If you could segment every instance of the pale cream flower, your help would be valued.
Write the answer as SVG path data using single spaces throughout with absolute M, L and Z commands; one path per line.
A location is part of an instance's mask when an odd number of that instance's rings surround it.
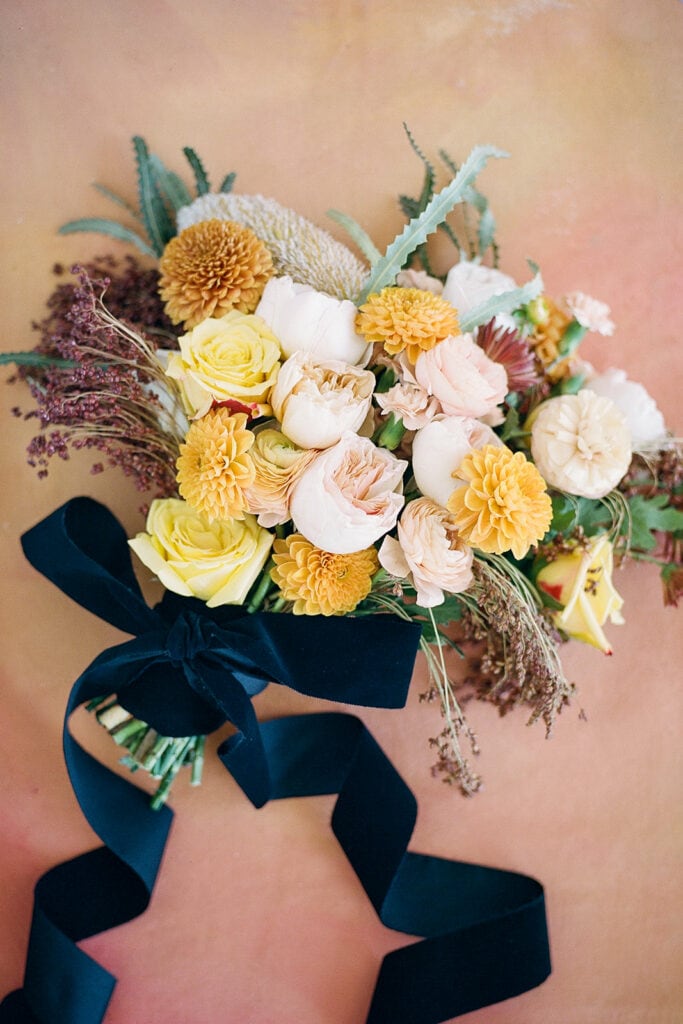
M 375 378 L 372 372 L 335 360 L 319 361 L 304 352 L 297 352 L 283 364 L 271 396 L 273 411 L 287 437 L 303 448 L 325 449 L 338 442 L 345 431 L 357 431 L 365 420 L 371 404 Z
M 315 456 L 315 452 L 302 450 L 280 431 L 268 426 L 255 432 L 255 442 L 249 453 L 256 473 L 254 481 L 243 490 L 249 512 L 257 515 L 259 526 L 271 528 L 286 522 L 291 518 L 289 504 L 292 489 L 302 473 Z
M 347 554 L 365 549 L 394 527 L 403 504 L 402 479 L 407 463 L 396 458 L 391 452 L 377 447 L 368 439 L 347 431 L 337 444 L 320 453 L 304 472 L 293 490 L 290 505 L 292 516 L 297 529 L 311 543 L 328 552 Z
M 449 270 L 442 296 L 457 309 L 461 317 L 491 297 L 513 290 L 518 286 L 513 278 L 496 269 L 474 261 L 461 260 Z
M 281 354 L 279 342 L 263 320 L 258 317 L 233 310 L 219 319 L 208 318 L 179 339 L 180 353 L 170 353 L 166 374 L 178 382 L 189 415 L 195 418 L 203 416 L 214 403 L 235 400 L 245 405 L 256 405 L 261 416 L 269 412 L 268 397 L 277 377 Z
M 587 389 L 611 400 L 624 416 L 630 431 L 634 450 L 644 450 L 662 440 L 666 435 L 666 424 L 664 418 L 655 401 L 641 383 L 629 380 L 623 369 L 611 368 L 603 373 L 592 377 L 585 385 Z
M 200 598 L 210 607 L 226 604 L 241 604 L 267 561 L 273 539 L 272 533 L 258 526 L 255 517 L 247 515 L 241 520 L 230 519 L 211 522 L 203 515 L 194 511 L 185 501 L 169 498 L 153 500 L 147 518 L 146 531 L 129 540 L 129 544 L 146 567 L 152 571 L 166 589 L 183 596 Z
M 397 417 L 401 419 L 406 429 L 410 431 L 418 430 L 426 426 L 439 411 L 440 407 L 437 399 L 427 393 L 421 386 L 404 381 L 399 381 L 387 391 L 375 395 L 376 401 L 379 407 L 385 415 L 392 413 Z
M 415 376 L 419 384 L 430 394 L 438 399 L 445 414 L 453 415 L 479 417 L 491 414 L 503 400 L 507 392 L 507 374 L 503 366 L 492 361 L 474 341 L 468 333 L 447 338 L 429 351 L 423 352 L 418 356 L 415 367 Z
M 398 525 L 398 540 L 386 536 L 379 551 L 379 562 L 390 574 L 400 579 L 409 579 L 417 592 L 417 603 L 423 607 L 434 607 L 444 602 L 444 591 L 451 594 L 462 592 L 470 586 L 473 578 L 472 570 L 473 550 L 461 540 L 450 513 L 444 508 L 427 498 L 420 498 L 409 503 L 405 508 Z
M 605 303 L 589 296 L 579 291 L 576 291 L 565 296 L 565 302 L 573 317 L 587 330 L 606 336 L 612 336 L 615 326 L 610 317 L 610 307 Z
M 318 360 L 336 360 L 355 365 L 366 365 L 372 348 L 355 330 L 357 309 L 353 302 L 334 298 L 307 285 L 296 283 L 287 276 L 272 278 L 266 286 L 256 311 L 265 321 L 278 338 L 285 356 L 289 358 L 294 352 L 305 351 Z
M 623 415 L 612 401 L 585 388 L 574 395 L 564 395 L 552 398 L 541 404 L 532 417 L 531 428 L 531 453 L 539 471 L 550 486 L 569 493 L 595 499 L 603 497 L 616 486 L 625 474 L 631 461 L 631 443 L 630 432 Z
M 455 480 L 454 475 L 464 458 L 471 450 L 481 448 L 487 445 L 497 445 L 502 447 L 503 443 L 490 427 L 473 418 L 459 417 L 448 417 L 439 415 L 417 432 L 413 440 L 412 457 L 412 466 L 417 486 L 422 493 L 444 507 L 457 486 L 464 486 L 464 482 Z
M 423 270 L 408 269 L 398 273 L 396 277 L 396 286 L 404 288 L 415 288 L 428 291 L 436 295 L 442 295 L 443 291 L 443 284 L 439 279 L 431 276 Z

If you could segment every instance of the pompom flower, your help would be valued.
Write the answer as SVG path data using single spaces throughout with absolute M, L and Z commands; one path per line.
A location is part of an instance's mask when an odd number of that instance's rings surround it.
M 453 522 L 463 539 L 472 546 L 486 553 L 502 553 L 510 550 L 518 560 L 526 555 L 531 545 L 541 540 L 550 525 L 552 517 L 552 507 L 545 482 L 536 468 L 521 452 L 514 453 L 508 448 L 488 445 L 467 454 L 454 474 L 455 479 L 464 480 L 467 486 L 457 488 L 449 498 L 447 507 L 453 514 Z
M 217 519 L 242 518 L 248 506 L 244 491 L 255 479 L 255 469 L 249 451 L 255 440 L 254 434 L 246 428 L 247 415 L 243 413 L 232 414 L 224 407 L 218 407 L 191 425 L 177 461 L 177 479 L 181 496 L 198 512 L 203 513 L 210 522 Z
M 377 293 L 373 293 L 361 307 L 356 320 L 356 329 L 370 343 L 381 343 L 389 354 L 395 355 L 405 350 L 410 361 L 414 364 L 420 352 L 430 350 L 439 342 L 450 336 L 459 333 L 457 312 L 451 304 L 439 296 L 418 288 L 388 287 Z
M 554 397 L 541 404 L 533 416 L 531 423 L 531 452 L 538 469 L 549 485 L 572 494 L 594 499 L 602 498 L 617 485 L 625 474 L 631 461 L 631 435 L 624 416 L 611 400 L 585 388 L 576 394 Z
M 373 547 L 349 554 L 336 554 L 325 551 L 315 546 L 298 533 L 286 538 L 275 540 L 273 559 L 275 563 L 270 576 L 279 587 L 285 600 L 294 602 L 293 609 L 294 614 L 321 615 L 328 616 L 351 612 L 370 593 L 372 577 L 378 568 L 377 553 Z
M 251 230 L 234 222 L 211 219 L 188 227 L 167 244 L 159 264 L 160 276 L 159 289 L 168 316 L 175 324 L 183 322 L 189 330 L 208 317 L 219 318 L 234 308 L 243 313 L 251 313 L 255 310 L 264 287 L 272 273 L 272 258 L 267 248 Z

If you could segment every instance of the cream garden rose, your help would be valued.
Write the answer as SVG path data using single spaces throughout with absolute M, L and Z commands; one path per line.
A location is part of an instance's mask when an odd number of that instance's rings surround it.
M 370 408 L 375 381 L 374 373 L 336 360 L 319 361 L 305 352 L 297 352 L 283 364 L 271 396 L 273 411 L 287 437 L 303 448 L 325 449 L 338 442 L 345 431 L 357 431 L 365 420 Z
M 337 360 L 354 365 L 366 365 L 372 349 L 355 330 L 356 306 L 349 300 L 340 300 L 317 291 L 308 285 L 296 283 L 288 276 L 269 279 L 256 311 L 266 322 L 278 338 L 286 358 L 299 351 L 306 351 L 318 360 Z
M 445 592 L 453 594 L 466 590 L 473 581 L 472 567 L 473 557 L 472 549 L 460 539 L 449 511 L 427 498 L 420 498 L 409 503 L 405 508 L 398 524 L 398 540 L 386 536 L 379 550 L 379 560 L 385 570 L 400 579 L 409 579 L 416 591 L 418 604 L 424 607 L 433 607 L 443 603 Z
M 594 646 L 611 655 L 611 647 L 602 628 L 608 619 L 614 624 L 624 624 L 620 611 L 623 603 L 612 582 L 613 562 L 613 548 L 605 534 L 590 539 L 585 546 L 577 546 L 571 551 L 560 555 L 541 569 L 536 578 L 537 585 L 563 606 L 562 610 L 554 613 L 554 619 L 558 627 L 569 636 Z
M 470 335 L 464 334 L 447 338 L 418 356 L 415 366 L 415 376 L 417 381 L 428 394 L 433 395 L 439 400 L 443 412 L 449 415 L 480 417 L 492 413 L 503 400 L 507 392 L 507 374 L 503 366 L 492 361 L 474 341 Z
M 648 446 L 661 441 L 666 435 L 666 426 L 664 418 L 655 401 L 641 383 L 629 380 L 623 369 L 611 368 L 600 374 L 592 377 L 585 386 L 589 390 L 613 401 L 625 418 L 630 432 L 634 450 L 647 450 Z
M 404 502 L 401 479 L 408 463 L 398 459 L 390 452 L 375 445 L 368 439 L 347 431 L 337 444 L 320 453 L 302 475 L 292 493 L 290 508 L 296 528 L 306 539 L 323 550 L 338 554 L 348 554 L 365 549 L 394 527 Z
M 180 352 L 170 354 L 166 374 L 178 381 L 189 415 L 196 419 L 208 412 L 214 402 L 236 400 L 245 405 L 258 405 L 261 416 L 269 412 L 268 399 L 280 366 L 281 350 L 278 340 L 263 320 L 256 316 L 232 310 L 220 319 L 208 318 L 179 339 Z
M 254 516 L 246 514 L 243 520 L 217 520 L 210 523 L 206 517 L 194 511 L 184 500 L 168 498 L 153 500 L 147 517 L 146 530 L 129 541 L 130 546 L 146 567 L 152 571 L 166 589 L 183 596 L 192 596 L 204 601 L 211 607 L 227 604 L 241 604 L 267 561 L 274 536 L 258 525 Z
M 517 285 L 513 278 L 496 269 L 486 266 L 474 261 L 462 260 L 449 269 L 442 297 L 455 306 L 461 316 L 492 297 L 515 289 Z
M 440 505 L 445 506 L 456 487 L 464 486 L 464 481 L 457 481 L 453 477 L 465 456 L 473 449 L 482 448 L 487 445 L 503 446 L 503 442 L 490 427 L 473 418 L 459 417 L 447 417 L 439 414 L 426 426 L 418 431 L 414 437 L 412 455 L 414 476 L 418 487 L 424 496 L 431 498 Z
M 531 419 L 531 452 L 537 467 L 549 486 L 580 496 L 595 499 L 603 497 L 616 486 L 625 474 L 631 461 L 631 437 L 625 418 L 612 401 L 589 390 L 583 389 L 576 394 L 557 396 L 541 404 Z
M 270 528 L 288 521 L 291 517 L 289 507 L 292 488 L 306 467 L 315 456 L 315 452 L 303 450 L 280 431 L 271 427 L 265 427 L 255 432 L 255 442 L 249 453 L 255 469 L 255 480 L 244 491 L 249 511 L 257 515 L 259 525 Z

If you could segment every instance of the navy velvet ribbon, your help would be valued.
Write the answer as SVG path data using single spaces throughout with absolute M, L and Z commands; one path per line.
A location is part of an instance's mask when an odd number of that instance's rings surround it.
M 173 815 L 168 807 L 151 812 L 146 794 L 96 761 L 71 737 L 67 721 L 79 704 L 113 691 L 123 706 L 164 734 L 181 736 L 213 731 L 229 719 L 238 731 L 219 747 L 219 757 L 256 807 L 270 799 L 338 793 L 331 827 L 382 921 L 391 928 L 424 938 L 384 957 L 366 1024 L 434 1024 L 518 994 L 543 982 L 550 970 L 543 890 L 539 883 L 526 876 L 406 851 L 417 815 L 414 796 L 358 718 L 341 712 L 295 716 L 258 724 L 250 699 L 273 680 L 306 694 L 359 705 L 395 708 L 405 704 L 420 628 L 390 616 L 329 619 L 246 613 L 238 608 L 207 609 L 203 603 L 169 594 L 153 609 L 145 603 L 134 576 L 122 527 L 105 507 L 82 497 L 66 504 L 23 536 L 24 551 L 33 565 L 79 603 L 135 638 L 102 653 L 75 683 L 68 702 L 64 730 L 64 757 L 79 804 L 104 846 L 53 868 L 37 882 L 23 989 L 10 993 L 0 1005 L 0 1024 L 101 1024 L 115 984 L 114 977 L 77 947 L 77 941 L 137 917 L 149 904 Z

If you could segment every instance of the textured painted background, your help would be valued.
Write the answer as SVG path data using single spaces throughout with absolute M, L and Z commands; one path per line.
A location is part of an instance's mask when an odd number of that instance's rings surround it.
M 442 146 L 461 159 L 476 142 L 494 142 L 512 155 L 488 168 L 481 182 L 497 214 L 505 270 L 522 277 L 527 256 L 540 262 L 551 295 L 580 288 L 610 303 L 619 329 L 612 339 L 590 338 L 583 351 L 600 368 L 620 363 L 656 395 L 671 427 L 681 430 L 680 144 L 681 80 L 675 64 L 681 52 L 683 7 L 672 0 L 440 0 L 255 2 L 94 0 L 90 3 L 17 2 L 3 11 L 2 347 L 11 350 L 31 344 L 28 326 L 51 290 L 50 266 L 106 251 L 109 243 L 91 236 L 57 238 L 55 227 L 75 216 L 113 213 L 89 185 L 95 179 L 133 197 L 129 136 L 139 132 L 175 168 L 185 143 L 198 149 L 215 178 L 235 168 L 240 190 L 270 194 L 320 223 L 332 205 L 356 217 L 381 247 L 401 224 L 394 196 L 417 190 L 421 169 L 401 132 L 404 119 L 430 156 Z M 417 704 L 424 681 L 418 670 L 407 711 L 364 716 L 420 798 L 414 849 L 530 872 L 546 883 L 555 971 L 544 987 L 463 1019 L 474 1024 L 675 1024 L 682 1009 L 680 908 L 681 614 L 661 607 L 657 573 L 631 567 L 618 575 L 628 626 L 612 630 L 613 658 L 574 645 L 565 652 L 566 667 L 581 693 L 548 742 L 519 715 L 501 722 L 490 707 L 471 709 L 481 744 L 486 791 L 467 803 L 430 778 L 426 738 L 437 730 L 436 710 Z M 176 785 L 177 819 L 152 907 L 142 918 L 85 944 L 120 979 L 107 1024 L 275 1024 L 357 1024 L 363 1019 L 380 956 L 403 940 L 378 924 L 327 827 L 332 798 L 284 802 L 255 813 L 222 770 L 210 765 L 202 791 Z M 117 474 L 90 477 L 87 461 L 74 460 L 40 483 L 23 464 L 31 426 L 9 415 L 20 391 L 1 387 L 3 578 L 2 622 L 0 992 L 20 983 L 34 881 L 49 865 L 95 844 L 69 789 L 60 754 L 61 715 L 68 688 L 90 659 L 121 636 L 75 607 L 26 566 L 17 543 L 21 531 L 77 492 L 108 502 L 130 531 L 139 528 L 136 496 Z M 262 714 L 313 709 L 314 702 L 272 688 L 258 700 Z M 79 730 L 107 764 L 116 763 L 113 745 L 88 721 Z

